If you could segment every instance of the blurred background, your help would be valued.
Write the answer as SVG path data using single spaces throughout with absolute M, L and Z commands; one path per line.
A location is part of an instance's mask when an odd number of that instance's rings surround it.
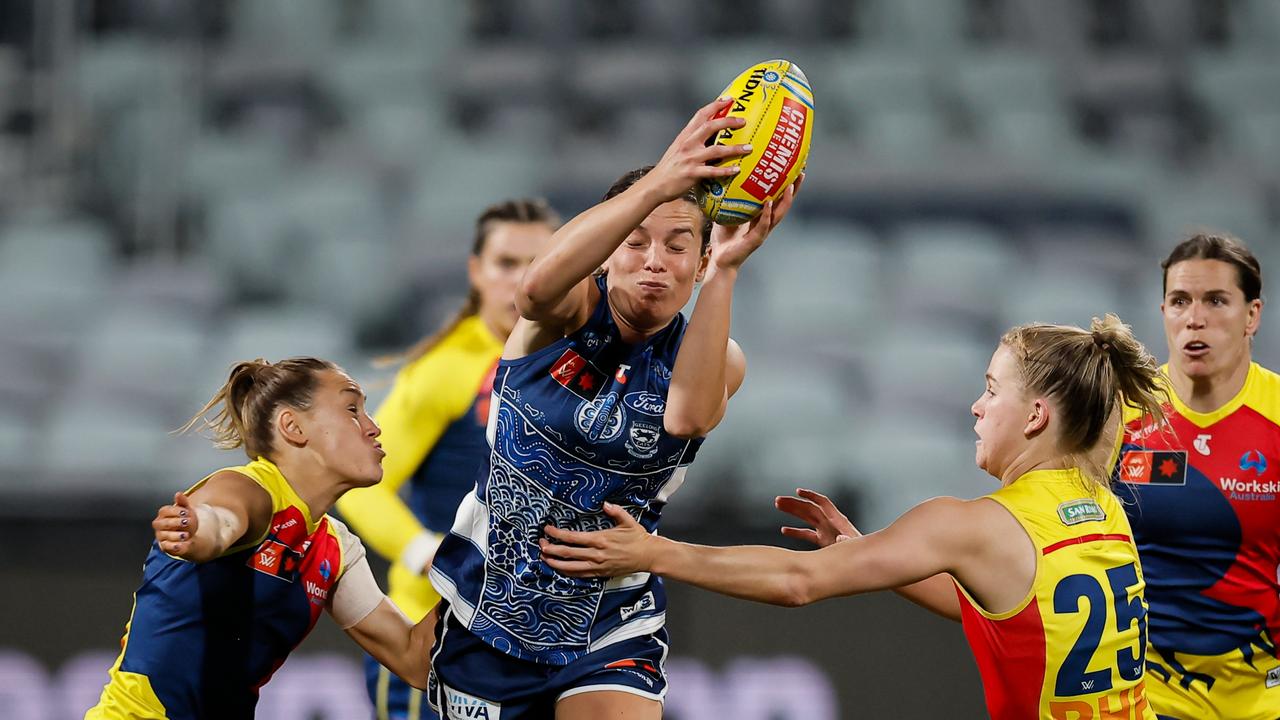
M 865 531 L 883 526 L 915 502 L 941 493 L 973 498 L 995 487 L 973 464 L 971 403 L 1002 330 L 1032 320 L 1078 323 L 1116 311 L 1162 359 L 1160 259 L 1191 230 L 1211 227 L 1241 236 L 1274 277 L 1280 257 L 1280 1 L 1253 0 L 391 0 L 2 0 L 0 10 L 0 527 L 0 718 L 55 720 L 80 716 L 101 690 L 130 606 L 155 507 L 214 468 L 242 462 L 198 438 L 169 435 L 206 401 L 235 359 L 314 354 L 345 364 L 377 401 L 395 372 L 370 363 L 433 330 L 462 303 L 473 220 L 483 207 L 510 196 L 544 195 L 566 219 L 590 206 L 623 171 L 655 161 L 691 115 L 751 62 L 778 56 L 796 61 L 813 85 L 818 105 L 807 182 L 793 214 L 742 272 L 732 330 L 749 357 L 748 380 L 667 513 L 666 535 L 709 542 L 781 542 L 771 498 L 803 485 L 831 493 Z M 983 716 L 980 686 L 960 631 L 891 596 L 836 601 L 798 612 L 770 609 L 672 587 L 672 717 L 812 718 Z M 260 718 L 366 718 L 357 651 L 325 622 L 264 693 Z M 1280 366 L 1280 314 L 1265 312 L 1254 359 Z

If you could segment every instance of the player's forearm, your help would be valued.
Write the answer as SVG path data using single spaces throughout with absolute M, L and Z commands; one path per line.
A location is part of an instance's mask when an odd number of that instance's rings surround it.
M 355 625 L 345 629 L 351 638 L 380 663 L 414 687 L 425 689 L 430 669 L 429 661 L 431 648 L 434 641 L 434 627 L 437 616 L 433 611 L 416 624 L 412 624 L 399 608 L 384 596 L 376 609 Z
M 245 533 L 245 523 L 232 511 L 226 508 L 202 503 L 195 505 L 193 509 L 198 520 L 197 529 L 193 536 L 190 550 L 183 555 L 184 559 L 198 563 L 205 562 L 218 558 L 229 549 Z
M 674 364 L 664 423 L 668 432 L 679 437 L 698 437 L 710 431 L 721 418 L 726 400 L 726 370 L 733 295 L 738 271 L 720 269 L 703 285 Z
M 630 233 L 661 203 L 642 179 L 626 191 L 581 213 L 556 231 L 549 249 L 531 264 L 520 284 L 521 311 L 551 308 L 559 304 L 577 284 L 597 270 Z
M 807 553 L 766 546 L 711 547 L 673 541 L 653 535 L 658 544 L 652 551 L 651 572 L 705 589 L 738 598 L 787 607 L 804 605 L 819 599 L 814 595 Z

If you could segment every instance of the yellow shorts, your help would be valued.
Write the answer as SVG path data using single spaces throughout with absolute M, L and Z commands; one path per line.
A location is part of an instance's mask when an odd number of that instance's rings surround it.
M 1275 720 L 1280 717 L 1280 660 L 1255 648 L 1252 668 L 1238 649 L 1216 657 L 1177 654 L 1176 659 L 1188 672 L 1206 675 L 1214 679 L 1211 687 L 1198 679 L 1185 688 L 1181 685 L 1181 679 L 1176 673 L 1167 680 L 1161 673 L 1149 669 L 1145 674 L 1148 701 L 1159 717 L 1180 720 L 1206 720 L 1212 718 L 1239 720 Z M 1149 646 L 1147 658 L 1165 668 L 1172 667 L 1154 648 Z

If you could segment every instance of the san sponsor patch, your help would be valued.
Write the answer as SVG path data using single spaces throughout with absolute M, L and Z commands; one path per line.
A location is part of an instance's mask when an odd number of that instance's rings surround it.
M 1186 485 L 1186 475 L 1187 457 L 1185 451 L 1168 451 L 1130 450 L 1123 454 L 1120 464 L 1118 476 L 1120 481 L 1132 484 L 1170 485 Z
M 564 387 L 585 400 L 591 401 L 595 399 L 606 384 L 609 377 L 572 349 L 568 349 L 558 358 L 549 371 L 554 380 Z
M 442 684 L 446 707 L 445 717 L 472 720 L 500 720 L 501 712 L 501 704 L 482 699 L 449 687 L 447 684 Z
M 269 537 L 256 548 L 248 560 L 247 565 L 255 570 L 291 583 L 296 582 L 302 558 L 302 554 L 274 539 Z
M 1085 498 L 1065 502 L 1060 504 L 1057 509 L 1058 515 L 1063 524 L 1069 526 L 1092 521 L 1101 521 L 1106 519 L 1106 515 L 1097 502 L 1091 499 Z

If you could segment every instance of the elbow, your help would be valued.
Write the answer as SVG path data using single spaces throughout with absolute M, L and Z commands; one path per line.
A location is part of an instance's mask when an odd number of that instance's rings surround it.
M 697 413 L 678 406 L 673 408 L 669 396 L 668 405 L 663 417 L 664 432 L 679 439 L 691 439 L 705 436 L 715 427 L 714 417 L 699 417 Z
M 554 307 L 564 298 L 548 287 L 549 283 L 537 267 L 530 267 L 525 273 L 519 284 L 516 295 L 516 305 L 522 316 L 531 320 L 536 320 L 548 310 Z
M 816 593 L 812 574 L 805 567 L 797 565 L 784 574 L 777 604 L 784 607 L 795 608 L 806 606 L 820 599 Z

